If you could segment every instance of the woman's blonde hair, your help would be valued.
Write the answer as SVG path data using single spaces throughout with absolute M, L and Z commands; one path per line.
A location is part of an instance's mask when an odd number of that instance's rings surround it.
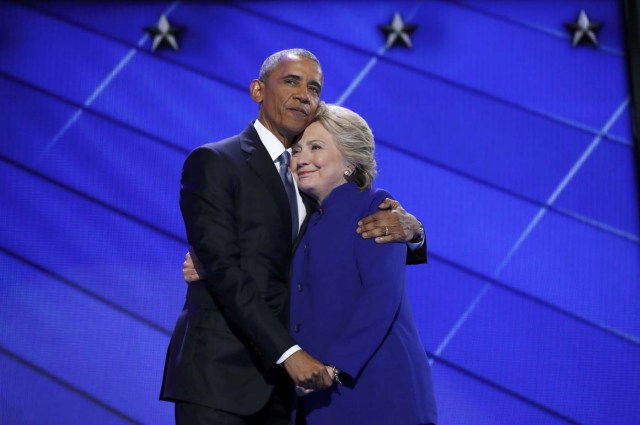
M 354 171 L 347 179 L 355 182 L 361 190 L 370 188 L 377 173 L 374 155 L 375 147 L 372 131 L 364 119 L 356 113 L 346 108 L 333 104 L 328 104 L 321 102 L 318 107 L 315 117 L 312 122 L 318 122 L 333 136 L 337 146 L 346 161 L 354 167 Z

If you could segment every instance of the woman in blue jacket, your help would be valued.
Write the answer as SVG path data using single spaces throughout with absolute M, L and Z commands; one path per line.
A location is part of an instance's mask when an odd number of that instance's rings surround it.
M 335 383 L 330 389 L 309 392 L 299 388 L 298 417 L 304 417 L 308 425 L 371 424 L 392 425 L 436 424 L 436 410 L 428 361 L 417 331 L 406 293 L 405 282 L 406 247 L 401 244 L 378 244 L 372 239 L 365 240 L 353 232 L 360 218 L 376 211 L 379 204 L 390 194 L 382 189 L 370 189 L 376 173 L 373 135 L 365 121 L 356 113 L 337 105 L 324 105 L 294 147 L 291 165 L 299 188 L 317 202 L 317 210 L 310 216 L 305 233 L 294 255 L 291 288 L 291 333 L 302 348 L 325 363 Z

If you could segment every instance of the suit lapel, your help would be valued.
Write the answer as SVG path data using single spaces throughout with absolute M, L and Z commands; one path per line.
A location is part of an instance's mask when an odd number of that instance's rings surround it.
M 287 195 L 283 184 L 272 160 L 267 150 L 261 141 L 253 125 L 249 125 L 240 135 L 240 140 L 241 148 L 245 155 L 247 164 L 258 176 L 260 180 L 265 186 L 269 194 L 274 198 L 279 212 L 279 216 L 285 221 L 286 228 L 291 229 L 291 214 Z

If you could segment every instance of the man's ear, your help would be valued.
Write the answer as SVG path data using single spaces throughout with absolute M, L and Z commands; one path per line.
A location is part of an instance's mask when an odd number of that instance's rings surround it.
M 263 88 L 264 90 L 263 82 L 257 79 L 255 79 L 251 82 L 250 89 L 250 94 L 252 98 L 256 103 L 260 103 L 262 102 L 263 94 Z

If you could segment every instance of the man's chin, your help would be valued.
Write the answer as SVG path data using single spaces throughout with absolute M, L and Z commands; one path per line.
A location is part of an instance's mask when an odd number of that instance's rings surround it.
M 289 131 L 293 138 L 294 137 L 300 135 L 306 128 L 309 124 L 309 120 L 299 120 L 301 121 L 296 120 L 295 122 L 290 122 L 288 126 Z

